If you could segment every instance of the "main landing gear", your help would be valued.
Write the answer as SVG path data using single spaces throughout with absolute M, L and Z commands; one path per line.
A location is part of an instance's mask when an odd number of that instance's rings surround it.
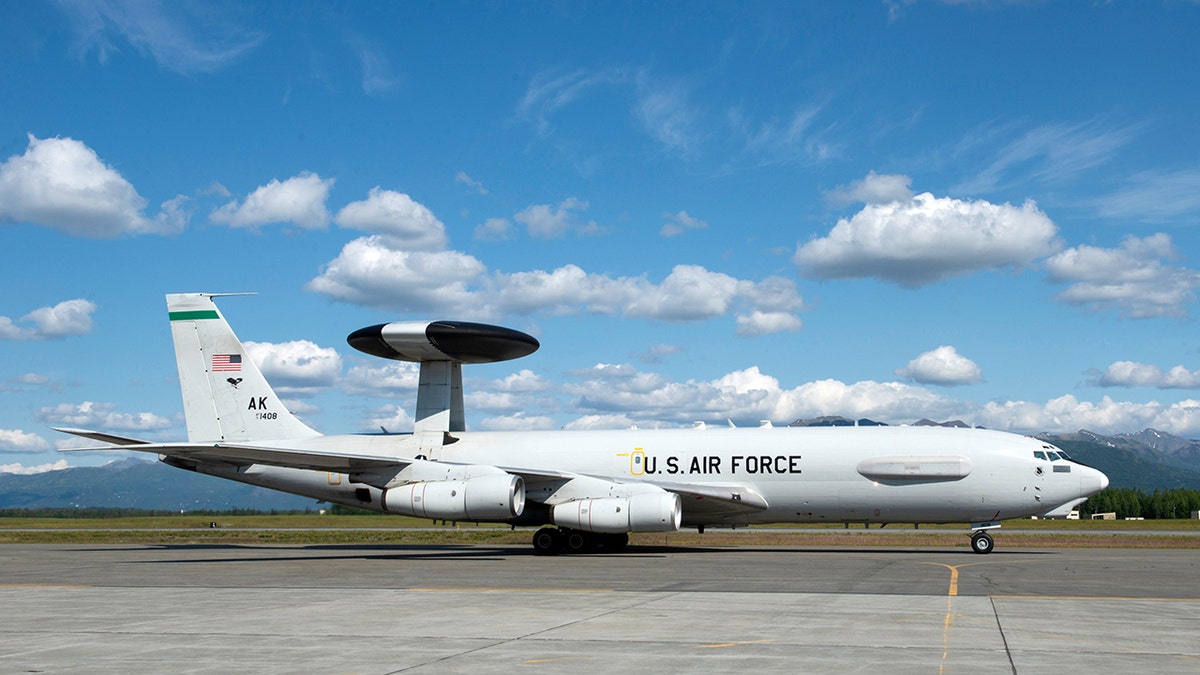
M 628 533 L 595 533 L 564 528 L 543 527 L 534 533 L 532 543 L 535 555 L 555 555 L 561 553 L 586 553 L 599 552 L 614 553 L 624 551 L 628 544 Z
M 994 546 L 993 538 L 985 531 L 979 531 L 972 535 L 971 542 L 971 547 L 974 552 L 978 554 L 988 554 L 993 550 Z

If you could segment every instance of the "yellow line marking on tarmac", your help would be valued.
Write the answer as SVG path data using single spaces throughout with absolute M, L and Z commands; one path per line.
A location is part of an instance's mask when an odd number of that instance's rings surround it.
M 699 645 L 695 647 L 698 649 L 714 649 L 756 644 L 765 644 L 774 642 L 774 639 L 762 639 L 758 640 L 724 643 L 705 645 Z

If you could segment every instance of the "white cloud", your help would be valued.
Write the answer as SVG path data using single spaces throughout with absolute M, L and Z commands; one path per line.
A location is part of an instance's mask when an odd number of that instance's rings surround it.
M 240 204 L 235 199 L 213 211 L 209 217 L 213 222 L 226 224 L 232 227 L 253 228 L 272 223 L 292 223 L 307 229 L 325 228 L 329 221 L 329 213 L 326 207 L 326 199 L 336 179 L 321 179 L 317 174 L 305 172 L 281 182 L 274 178 L 267 184 L 259 187 Z
M 751 318 L 754 311 L 766 313 L 794 312 L 804 305 L 792 281 L 775 276 L 756 283 L 691 265 L 677 265 L 661 284 L 654 284 L 644 277 L 613 277 L 588 273 L 572 264 L 547 272 L 489 273 L 477 258 L 455 251 L 422 252 L 393 249 L 386 240 L 377 235 L 354 240 L 345 246 L 338 258 L 328 264 L 321 275 L 309 282 L 309 289 L 344 301 L 382 308 L 435 313 L 452 306 L 459 316 L 489 319 L 505 314 L 571 314 L 581 312 L 625 316 L 670 322 L 703 321 L 741 309 Z M 772 328 L 793 329 L 798 323 L 776 315 L 747 323 L 759 332 Z
M 1119 361 L 1111 364 L 1091 384 L 1104 387 L 1154 387 L 1162 389 L 1187 389 L 1200 388 L 1200 370 L 1191 371 L 1179 364 L 1166 372 L 1159 366 L 1128 361 Z
M 1006 134 L 1013 125 L 1008 128 L 983 128 L 960 142 L 958 152 L 969 152 L 980 147 L 997 156 L 985 170 L 961 184 L 953 187 L 953 191 L 976 194 L 998 190 L 1018 181 L 1035 180 L 1044 183 L 1065 182 L 1088 170 L 1108 163 L 1119 149 L 1133 141 L 1138 127 L 1108 128 L 1100 120 L 1090 120 L 1076 124 L 1049 123 L 1024 132 L 1020 137 L 995 150 L 995 139 Z
M 440 313 L 452 307 L 457 314 L 485 315 L 489 308 L 481 306 L 468 288 L 469 284 L 479 281 L 486 271 L 484 264 L 470 255 L 454 251 L 429 252 L 393 250 L 379 234 L 353 240 L 344 246 L 338 258 L 327 264 L 321 274 L 309 282 L 308 289 L 343 301 L 374 307 L 412 311 Z
M 413 200 L 406 194 L 382 189 L 377 186 L 370 190 L 367 200 L 350 203 L 337 213 L 335 220 L 340 226 L 369 232 L 387 237 L 389 247 L 398 250 L 439 250 L 444 248 L 447 242 L 444 225 L 429 209 Z
M 123 431 L 153 431 L 171 428 L 175 424 L 170 420 L 150 412 L 130 413 L 116 413 L 116 404 L 85 401 L 79 404 L 63 404 L 39 409 L 35 417 L 41 422 L 57 426 L 65 426 Z
M 455 177 L 455 183 L 465 185 L 470 188 L 475 192 L 481 195 L 488 195 L 489 191 L 482 185 L 482 183 L 474 179 L 465 172 L 463 171 L 458 171 Z
M 543 416 L 527 416 L 523 412 L 508 416 L 497 416 L 485 418 L 480 422 L 481 429 L 492 431 L 517 431 L 548 430 L 558 428 L 557 423 L 551 418 Z
M 384 47 L 360 35 L 351 35 L 348 42 L 356 55 L 362 68 L 362 90 L 369 95 L 383 94 L 392 91 L 399 85 L 401 80 L 395 73 Z
M 554 132 L 550 122 L 550 118 L 582 97 L 588 92 L 604 85 L 611 85 L 627 81 L 628 77 L 623 70 L 607 69 L 595 73 L 579 70 L 563 75 L 555 72 L 547 71 L 538 74 L 531 78 L 525 94 L 516 109 L 518 116 L 531 120 L 539 135 L 545 137 Z
M 1083 245 L 1061 252 L 1045 262 L 1051 282 L 1068 284 L 1067 288 L 1054 297 L 1067 304 L 1081 306 L 1093 311 L 1118 311 L 1121 316 L 1129 318 L 1147 318 L 1165 316 L 1182 316 L 1187 314 L 1187 306 L 1195 302 L 1195 290 L 1200 284 L 1200 273 L 1194 270 L 1163 264 L 1162 260 L 1174 258 L 1177 254 L 1168 234 L 1159 233 L 1142 239 L 1131 236 L 1123 240 L 1119 248 L 1111 249 Z
M 846 205 L 854 203 L 877 204 L 884 204 L 909 201 L 914 196 L 911 190 L 911 178 L 901 174 L 878 174 L 871 170 L 865 178 L 853 182 L 847 186 L 840 186 L 828 192 L 826 196 L 833 204 Z
M 629 429 L 638 426 L 637 422 L 626 416 L 619 415 L 586 415 L 578 418 L 562 427 L 567 430 L 597 430 L 620 429 Z
M 899 377 L 912 380 L 919 383 L 949 386 L 975 384 L 983 380 L 981 368 L 970 359 L 959 354 L 953 346 L 942 345 L 933 350 L 921 354 L 909 362 L 905 368 L 898 369 L 894 372 Z
M 349 394 L 391 398 L 415 395 L 419 384 L 419 363 L 394 361 L 381 366 L 353 366 L 342 380 L 342 386 Z
M 122 234 L 166 234 L 180 232 L 189 217 L 182 207 L 187 198 L 181 196 L 165 202 L 157 217 L 151 219 L 142 215 L 148 203 L 121 174 L 103 162 L 94 151 L 83 143 L 70 138 L 38 139 L 29 134 L 29 145 L 23 155 L 10 157 L 0 168 L 0 220 L 32 223 L 52 228 L 74 236 L 97 237 L 115 237 Z
M 660 230 L 660 235 L 664 237 L 673 237 L 682 234 L 687 230 L 692 229 L 703 229 L 708 227 L 708 223 L 690 216 L 686 211 L 681 211 L 676 214 L 667 213 L 663 216 L 667 221 Z
M 490 218 L 474 229 L 473 239 L 479 241 L 501 241 L 509 239 L 513 236 L 511 222 L 504 218 Z
M 236 23 L 227 6 L 204 3 L 148 2 L 123 2 L 107 0 L 83 3 L 59 1 L 75 32 L 75 49 L 81 58 L 95 50 L 101 63 L 106 63 L 110 53 L 119 52 L 116 41 L 121 38 L 142 54 L 148 54 L 162 67 L 183 74 L 218 72 L 253 49 L 266 38 L 265 34 L 250 30 Z
M 1019 207 L 935 197 L 924 192 L 908 201 L 868 205 L 850 219 L 841 219 L 826 237 L 814 239 L 798 247 L 794 260 L 805 276 L 822 279 L 874 277 L 913 288 L 984 269 L 1026 266 L 1060 248 L 1057 226 L 1030 201 Z
M 98 307 L 93 303 L 83 299 L 74 299 L 61 302 L 51 307 L 44 307 L 36 309 L 22 317 L 19 321 L 34 324 L 33 327 L 20 326 L 8 317 L 0 316 L 0 339 L 15 340 L 38 340 L 62 338 L 67 336 L 85 334 L 92 330 L 92 315 Z
M 0 429 L 0 452 L 34 452 L 48 450 L 52 447 L 46 440 L 37 435 L 14 429 Z
M 681 81 L 665 82 L 655 80 L 643 69 L 636 78 L 637 100 L 633 111 L 636 119 L 641 123 L 643 130 L 669 150 L 686 154 L 694 148 L 699 135 L 696 129 L 699 115 L 689 100 L 691 89 Z
M 409 432 L 414 429 L 414 421 L 411 415 L 403 407 L 392 405 L 376 408 L 366 422 L 366 428 L 373 430 L 383 429 L 390 433 Z
M 244 346 L 248 354 L 278 392 L 294 396 L 311 396 L 334 385 L 341 374 L 342 364 L 340 356 L 334 348 L 323 348 L 307 340 L 300 340 L 283 343 L 245 342 Z
M 1109 434 L 1148 428 L 1154 428 L 1185 437 L 1196 435 L 1200 430 L 1200 401 L 1189 399 L 1166 405 L 1157 402 L 1139 403 L 1115 401 L 1105 395 L 1099 403 L 1081 401 L 1072 395 L 1066 395 L 1041 404 L 1022 401 L 988 402 L 975 416 L 977 423 L 990 428 L 1014 431 L 1043 430 L 1065 432 L 1087 429 L 1099 433 Z
M 18 463 L 0 464 L 0 473 L 4 473 L 22 475 L 31 475 L 71 468 L 66 459 L 61 459 L 54 462 L 28 466 Z
M 572 196 L 555 206 L 546 204 L 530 206 L 515 215 L 514 220 L 526 225 L 530 237 L 549 239 L 562 237 L 572 230 L 578 233 L 593 234 L 600 228 L 594 221 L 584 224 L 579 224 L 576 217 L 577 212 L 582 212 L 588 208 L 588 203 Z
M 1182 171 L 1173 173 L 1149 172 L 1134 175 L 1128 181 L 1129 186 L 1098 200 L 1098 210 L 1100 215 L 1111 218 L 1132 219 L 1143 221 L 1163 221 L 1200 212 L 1200 171 Z
M 737 335 L 743 337 L 752 337 L 781 332 L 795 332 L 800 330 L 803 326 L 801 319 L 787 312 L 764 312 L 755 310 L 748 315 L 740 315 L 736 318 L 737 324 Z

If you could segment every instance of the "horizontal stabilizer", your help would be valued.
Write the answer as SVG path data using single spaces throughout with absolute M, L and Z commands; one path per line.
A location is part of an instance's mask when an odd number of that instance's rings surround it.
M 214 462 L 237 465 L 259 464 L 302 469 L 346 473 L 389 468 L 401 468 L 411 463 L 412 459 L 382 456 L 349 454 L 228 444 L 182 443 L 165 444 L 140 444 L 123 448 L 195 461 Z M 61 450 L 63 452 L 81 452 L 113 449 L 109 447 Z
M 120 446 L 145 445 L 150 444 L 150 441 L 143 440 L 120 436 L 103 432 L 81 429 L 57 427 L 52 427 L 53 430 L 78 436 L 101 442 L 114 444 Z

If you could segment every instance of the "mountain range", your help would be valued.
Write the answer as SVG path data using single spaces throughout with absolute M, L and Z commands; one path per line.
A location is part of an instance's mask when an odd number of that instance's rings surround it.
M 130 457 L 99 467 L 77 467 L 30 475 L 0 474 L 0 508 L 106 507 L 182 511 L 248 509 L 263 510 L 298 510 L 320 508 L 314 500 L 172 468 L 159 462 Z M 1200 489 L 1200 441 L 1186 439 L 1148 428 L 1138 433 L 1107 436 L 1084 430 L 1070 434 L 1041 434 L 1037 436 L 1068 452 L 1072 458 L 1106 472 L 1112 487 L 1136 488 L 1146 492 L 1176 488 Z M 886 426 L 868 419 L 851 420 L 837 416 L 795 421 L 791 426 Z M 961 421 L 937 423 L 923 419 L 918 425 L 965 427 Z

